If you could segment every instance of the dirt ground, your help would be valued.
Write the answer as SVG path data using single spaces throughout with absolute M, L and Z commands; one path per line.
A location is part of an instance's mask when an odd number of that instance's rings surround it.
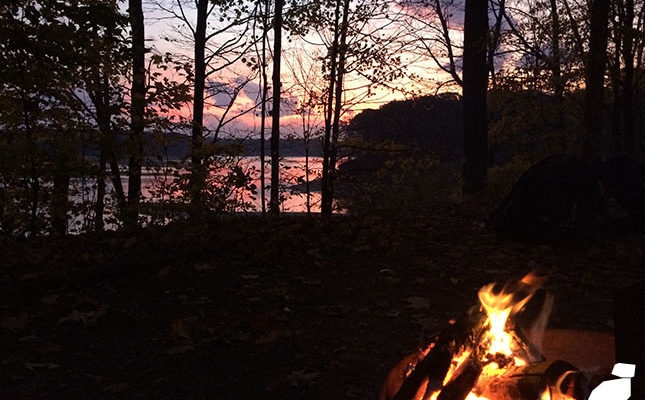
M 504 282 L 536 269 L 549 275 L 547 286 L 557 298 L 551 327 L 611 330 L 613 326 L 613 292 L 630 281 L 644 278 L 645 237 L 627 234 L 609 239 L 582 240 L 556 245 L 499 243 L 484 227 L 481 217 L 458 209 L 436 210 L 434 218 L 354 218 L 340 215 L 326 222 L 317 217 L 283 217 L 278 220 L 263 220 L 258 217 L 240 217 L 121 233 L 0 243 L 0 387 L 5 399 L 345 399 L 375 399 L 384 376 L 397 360 L 416 349 L 477 300 L 477 289 L 490 282 Z

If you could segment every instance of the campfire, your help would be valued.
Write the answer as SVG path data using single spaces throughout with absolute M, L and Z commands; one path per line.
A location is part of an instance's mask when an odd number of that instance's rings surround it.
M 570 363 L 559 360 L 555 361 L 545 360 L 539 349 L 541 333 L 545 327 L 551 303 L 551 296 L 546 296 L 540 313 L 534 320 L 531 329 L 526 332 L 519 328 L 516 319 L 544 282 L 534 274 L 529 274 L 520 280 L 497 290 L 494 284 L 484 286 L 478 293 L 479 305 L 473 307 L 460 319 L 453 321 L 424 349 L 406 358 L 389 374 L 381 393 L 381 400 L 580 400 L 584 399 L 582 374 Z

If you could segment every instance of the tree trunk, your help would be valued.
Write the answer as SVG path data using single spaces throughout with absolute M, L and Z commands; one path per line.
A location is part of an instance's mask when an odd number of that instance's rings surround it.
M 552 26 L 552 36 L 551 40 L 552 44 L 552 53 L 550 59 L 552 74 L 552 84 L 555 96 L 561 106 L 563 98 L 564 86 L 561 74 L 561 63 L 560 48 L 559 44 L 560 40 L 560 26 L 559 17 L 556 0 L 550 0 L 550 5 L 551 9 L 550 11 Z
M 204 92 L 206 75 L 205 54 L 207 18 L 209 0 L 198 0 L 197 5 L 197 20 L 194 37 L 194 61 L 195 69 L 194 74 L 195 78 L 194 83 L 193 108 L 192 133 L 191 166 L 190 188 L 191 210 L 194 213 L 203 210 L 203 192 L 205 188 L 206 171 L 203 162 L 204 155 L 203 146 L 203 126 Z
M 69 132 L 58 132 L 55 136 L 56 143 L 54 145 L 56 149 L 54 164 L 53 186 L 51 204 L 51 226 L 53 235 L 63 236 L 67 233 L 68 219 L 67 215 L 68 207 L 68 195 L 70 179 L 69 162 L 69 147 L 73 145 L 67 141 Z
M 104 203 L 106 187 L 105 176 L 106 178 L 106 152 L 103 146 L 100 150 L 99 161 L 99 171 L 97 177 L 97 193 L 96 202 L 94 208 L 95 213 L 94 220 L 94 228 L 95 232 L 102 232 L 104 229 Z
M 281 89 L 280 69 L 281 59 L 282 33 L 283 15 L 282 17 L 283 0 L 275 0 L 274 45 L 273 74 L 273 99 L 272 118 L 271 141 L 271 192 L 269 208 L 271 213 L 275 215 L 279 215 L 279 151 L 280 129 L 280 111 Z
M 343 81 L 345 70 L 345 64 L 347 49 L 346 39 L 348 27 L 348 22 L 349 6 L 350 0 L 345 0 L 343 8 L 343 13 L 339 49 L 339 56 L 337 70 L 335 96 L 334 113 L 332 129 L 332 135 L 330 148 L 328 184 L 329 189 L 327 199 L 326 209 L 328 213 L 327 216 L 331 215 L 333 209 L 334 187 L 334 183 L 336 176 L 337 148 L 340 130 L 340 118 L 342 110 Z
M 122 186 L 118 162 L 115 151 L 115 135 L 112 129 L 111 124 L 112 115 L 109 94 L 109 87 L 107 78 L 100 78 L 99 85 L 101 89 L 91 94 L 91 98 L 96 110 L 96 114 L 97 122 L 101 137 L 100 140 L 100 150 L 105 162 L 109 162 L 111 173 L 111 177 L 119 210 L 124 211 L 127 205 L 124 191 Z
M 306 116 L 304 110 L 302 111 L 301 117 L 303 136 L 305 156 L 305 182 L 306 200 L 306 204 L 307 214 L 311 214 L 311 194 L 310 190 L 309 167 L 310 139 L 310 132 L 311 134 L 310 126 L 308 123 L 308 116 Z
M 128 178 L 128 208 L 125 214 L 125 225 L 134 226 L 138 223 L 139 206 L 141 195 L 141 172 L 144 155 L 143 150 L 143 144 L 145 101 L 145 52 L 144 19 L 141 0 L 129 0 L 129 14 L 132 31 L 132 69 L 133 78 L 131 90 L 131 112 L 130 141 L 129 146 L 130 152 Z
M 269 13 L 269 0 L 265 0 L 264 3 L 263 28 L 262 45 L 262 55 L 261 64 L 262 74 L 261 78 L 262 82 L 261 113 L 260 144 L 260 170 L 261 202 L 261 207 L 262 215 L 266 215 L 265 171 L 265 136 L 266 114 L 266 103 L 268 95 L 267 59 L 266 54 L 266 43 L 268 39 L 267 35 L 269 27 L 268 19 Z
M 99 115 L 99 130 L 101 131 L 103 151 L 106 153 L 110 167 L 111 179 L 115 192 L 118 209 L 124 211 L 127 205 L 124 190 L 121 181 L 120 170 L 116 154 L 114 150 L 115 144 L 114 132 L 113 132 L 108 118 L 106 123 L 103 121 L 105 117 Z M 101 109 L 97 108 L 97 114 L 100 114 L 108 112 L 105 108 L 110 106 L 106 105 Z
M 29 110 L 32 106 L 29 100 L 23 99 L 23 116 L 27 148 L 26 155 L 25 164 L 29 166 L 29 172 L 28 174 L 31 181 L 29 186 L 31 197 L 29 200 L 30 215 L 29 220 L 29 230 L 31 238 L 39 235 L 39 226 L 38 215 L 40 191 L 39 171 L 36 162 L 36 149 L 37 147 L 34 141 L 32 129 L 30 121 L 31 117 Z
M 495 53 L 499 45 L 500 40 L 501 36 L 501 28 L 504 17 L 505 9 L 505 0 L 500 0 L 498 4 L 498 13 L 496 16 L 494 27 L 490 33 L 490 37 L 487 56 L 488 58 L 487 62 L 490 75 L 491 82 L 493 89 L 497 85 L 495 65 L 494 63 L 495 59 Z M 491 0 L 491 9 L 493 6 L 493 2 Z
M 590 159 L 599 159 L 602 155 L 603 150 L 607 144 L 603 132 L 603 115 L 604 109 L 603 100 L 605 67 L 607 55 L 608 20 L 610 5 L 610 0 L 593 0 L 591 14 L 589 52 L 588 61 L 586 67 L 586 74 L 585 109 L 584 118 L 586 135 L 584 148 L 585 156 Z
M 488 32 L 488 17 L 487 2 L 478 0 L 466 0 L 464 30 L 463 81 L 464 150 L 465 160 L 464 164 L 463 177 L 464 184 L 463 189 L 464 194 L 472 194 L 484 191 L 486 184 L 488 158 L 487 129 L 487 83 L 486 40 Z
M 613 99 L 612 110 L 609 117 L 611 128 L 611 134 L 610 141 L 612 151 L 621 152 L 624 145 L 624 139 L 622 129 L 622 113 L 623 109 L 622 104 L 622 87 L 623 81 L 621 75 L 622 71 L 621 64 L 621 59 L 623 40 L 623 29 L 622 22 L 624 19 L 624 9 L 622 0 L 615 3 L 613 8 L 615 14 L 609 18 L 618 20 L 613 23 L 613 45 L 614 49 L 613 62 L 610 63 L 608 57 L 608 74 L 611 81 Z
M 633 152 L 635 148 L 634 119 L 633 110 L 633 91 L 634 69 L 634 53 L 633 49 L 634 31 L 633 27 L 634 13 L 634 0 L 624 0 L 625 13 L 623 27 L 623 51 L 624 73 L 622 88 L 623 90 L 622 96 L 623 118 L 624 150 L 627 152 Z
M 340 28 L 340 0 L 337 0 L 335 9 L 334 24 L 334 36 L 330 52 L 330 61 L 328 94 L 327 101 L 325 105 L 325 129 L 323 139 L 323 159 L 321 189 L 321 216 L 327 216 L 331 215 L 331 208 L 332 202 L 328 200 L 332 195 L 331 192 L 330 162 L 332 137 L 332 123 L 335 83 L 337 75 L 337 57 L 339 44 Z
M 305 146 L 305 174 L 306 196 L 306 204 L 307 214 L 311 214 L 311 192 L 310 188 L 309 167 L 309 139 L 306 139 Z

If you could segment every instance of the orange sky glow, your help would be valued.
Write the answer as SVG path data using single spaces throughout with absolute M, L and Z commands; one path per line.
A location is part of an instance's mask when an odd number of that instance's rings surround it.
M 400 53 L 403 64 L 408 64 L 406 70 L 408 76 L 377 86 L 370 86 L 365 78 L 350 74 L 345 78 L 343 121 L 347 121 L 364 109 L 377 108 L 386 103 L 416 96 L 448 91 L 461 92 L 457 85 L 441 85 L 451 79 L 446 73 L 440 70 L 432 59 L 414 53 Z M 281 114 L 281 136 L 303 137 L 303 119 L 296 112 L 305 98 L 302 81 L 314 82 L 317 78 L 320 86 L 321 69 L 320 65 L 312 65 L 321 50 L 315 46 L 289 42 L 284 44 L 281 79 L 283 83 Z M 208 130 L 215 130 L 226 111 L 225 123 L 220 132 L 220 137 L 232 136 L 239 137 L 258 137 L 260 126 L 260 108 L 250 110 L 259 104 L 259 78 L 255 77 L 249 84 L 242 89 L 227 112 L 231 99 L 224 95 L 219 95 L 206 100 L 204 112 L 204 123 Z M 188 44 L 180 44 L 162 39 L 176 34 L 178 22 L 174 21 L 172 26 L 168 20 L 151 18 L 148 22 L 147 31 L 147 38 L 156 52 L 170 52 L 189 59 L 192 52 Z M 237 64 L 210 78 L 218 82 L 232 82 L 253 74 L 245 65 Z M 321 129 L 324 124 L 321 107 L 306 111 L 311 115 L 305 128 L 314 132 Z M 192 104 L 188 103 L 173 113 L 176 117 L 191 118 Z M 457 27 L 450 31 L 456 43 L 460 43 L 462 36 L 461 28 Z M 295 56 L 304 65 L 308 75 L 303 77 L 302 64 L 299 72 L 294 73 Z M 271 119 L 269 116 L 266 120 L 267 132 L 270 128 Z M 153 16 L 162 12 L 157 11 L 152 12 Z M 270 101 L 266 110 L 271 109 Z M 311 42 L 316 38 L 307 38 Z M 269 69 L 268 73 L 270 81 L 271 73 Z

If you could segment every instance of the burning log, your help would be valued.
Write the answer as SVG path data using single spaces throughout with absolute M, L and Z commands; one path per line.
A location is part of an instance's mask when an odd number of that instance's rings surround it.
M 535 281 L 527 276 L 513 286 L 509 292 L 508 286 L 496 293 L 492 284 L 481 289 L 479 293 L 481 307 L 472 307 L 465 316 L 445 329 L 432 344 L 428 353 L 417 353 L 409 357 L 403 367 L 399 364 L 397 372 L 391 372 L 381 393 L 381 400 L 572 400 L 583 398 L 581 374 L 572 365 L 562 361 L 546 362 L 543 356 L 515 325 L 510 317 L 520 312 L 540 285 L 530 283 Z
M 564 361 L 532 363 L 524 366 L 515 367 L 504 374 L 489 381 L 478 395 L 487 399 L 503 400 L 525 400 L 548 399 L 553 400 L 566 399 L 570 400 L 583 398 L 583 377 L 574 366 Z
M 433 347 L 428 355 L 419 362 L 414 368 L 410 375 L 401 382 L 390 382 L 394 386 L 400 385 L 394 392 L 394 396 L 390 398 L 387 394 L 380 399 L 385 400 L 414 400 L 418 398 L 416 394 L 435 390 L 441 387 L 442 382 L 450 366 L 452 358 L 452 354 L 443 343 Z
M 381 400 L 415 400 L 418 392 L 423 391 L 429 393 L 441 389 L 444 380 L 450 368 L 452 360 L 469 340 L 475 331 L 481 330 L 487 316 L 476 308 L 472 308 L 463 318 L 448 326 L 438 337 L 429 353 L 420 361 L 414 367 L 410 374 L 403 382 L 399 383 L 400 387 L 392 397 L 381 396 Z M 398 382 L 389 382 L 395 386 Z M 422 385 L 427 385 L 424 390 Z
M 442 388 L 436 400 L 464 400 L 474 388 L 482 372 L 482 366 L 472 355 L 460 368 L 455 378 L 449 381 L 449 383 Z

